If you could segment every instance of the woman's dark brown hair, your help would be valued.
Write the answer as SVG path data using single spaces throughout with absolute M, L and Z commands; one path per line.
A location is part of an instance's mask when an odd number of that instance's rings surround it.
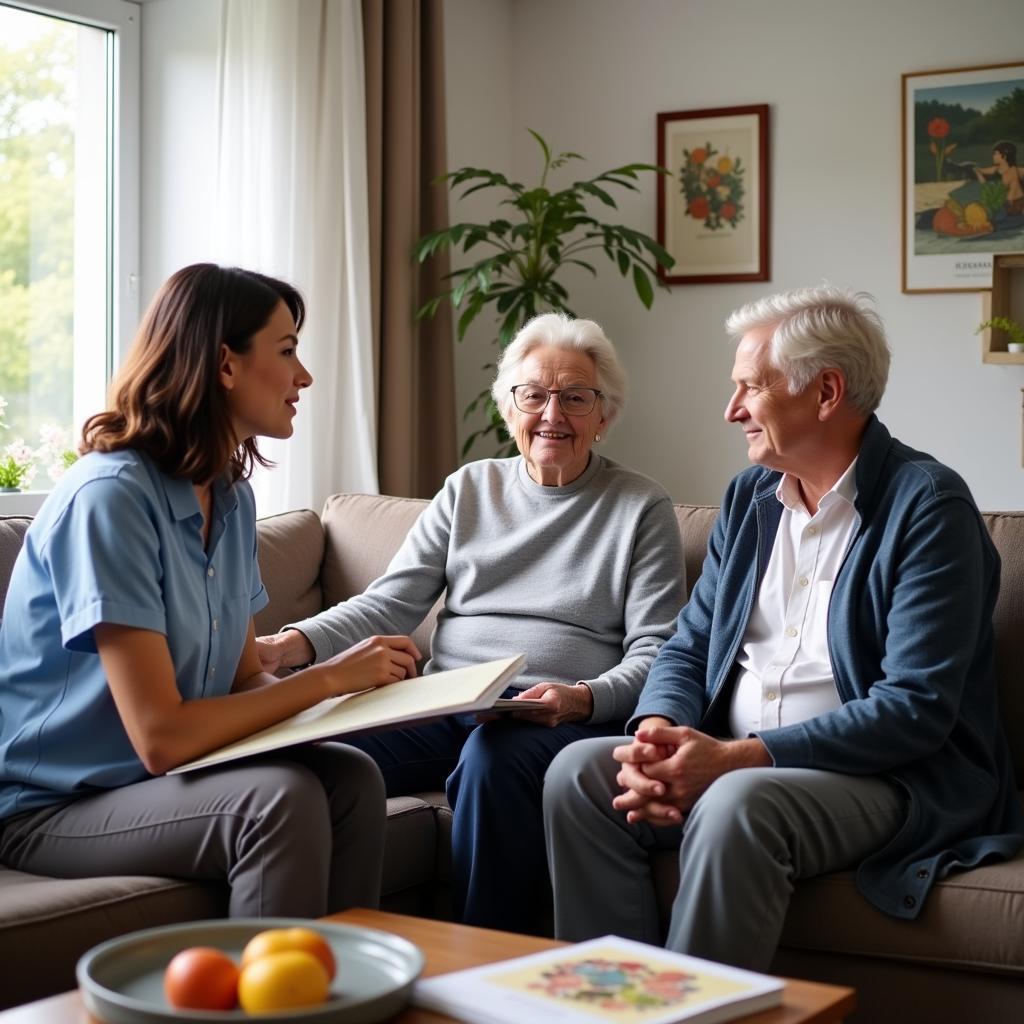
M 158 291 L 143 319 L 128 357 L 109 388 L 108 410 L 88 418 L 83 428 L 82 453 L 133 448 L 147 453 L 166 474 L 203 484 L 228 469 L 232 480 L 249 476 L 255 464 L 268 465 L 252 437 L 239 443 L 234 436 L 226 392 L 219 379 L 221 344 L 240 354 L 249 349 L 253 335 L 266 325 L 278 302 L 285 302 L 299 330 L 305 317 L 304 299 L 291 285 L 256 272 L 197 263 L 177 271 Z

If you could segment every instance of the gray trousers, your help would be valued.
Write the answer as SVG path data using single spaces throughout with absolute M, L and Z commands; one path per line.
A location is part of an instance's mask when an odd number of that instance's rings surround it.
M 579 741 L 564 749 L 552 763 L 545 778 L 544 803 L 545 834 L 554 895 L 556 937 L 574 942 L 611 933 L 660 946 L 663 942 L 649 857 L 654 850 L 678 848 L 680 877 L 665 946 L 676 951 L 758 971 L 767 971 L 778 943 L 795 880 L 851 867 L 892 838 L 906 819 L 907 798 L 896 784 L 876 777 L 859 777 L 809 769 L 749 768 L 721 776 L 697 802 L 681 826 L 655 828 L 645 823 L 632 825 L 610 803 L 621 790 L 615 779 L 620 766 L 610 755 L 614 747 L 628 741 L 621 737 Z
M 352 906 L 377 907 L 380 897 L 386 806 L 383 779 L 375 763 L 364 753 L 339 743 L 325 743 L 175 776 L 163 776 L 12 817 L 0 824 L 0 863 L 23 871 L 64 878 L 110 875 L 152 875 L 227 883 L 230 889 L 229 913 L 234 917 L 291 916 L 313 918 Z

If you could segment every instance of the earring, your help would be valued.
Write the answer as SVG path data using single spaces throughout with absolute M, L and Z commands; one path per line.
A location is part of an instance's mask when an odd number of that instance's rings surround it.
M 594 438 L 594 442 L 597 443 L 601 441 L 602 437 L 600 433 L 596 433 Z

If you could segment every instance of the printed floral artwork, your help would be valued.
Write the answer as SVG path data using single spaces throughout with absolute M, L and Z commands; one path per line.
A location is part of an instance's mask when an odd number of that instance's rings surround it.
M 703 147 L 683 150 L 684 162 L 679 173 L 682 191 L 686 199 L 688 216 L 702 221 L 705 227 L 712 231 L 728 226 L 735 228 L 743 217 L 744 176 L 746 171 L 741 158 L 719 153 L 709 140 Z
M 541 980 L 528 986 L 554 998 L 592 1005 L 607 1010 L 662 1008 L 682 1004 L 690 993 L 697 990 L 695 975 L 682 971 L 658 970 L 643 962 L 600 959 L 586 959 L 581 961 L 556 963 L 551 969 L 542 972 Z
M 668 172 L 660 178 L 658 198 L 658 240 L 676 261 L 671 271 L 659 271 L 666 284 L 711 283 L 770 280 L 768 157 L 768 105 L 658 113 L 658 164 Z

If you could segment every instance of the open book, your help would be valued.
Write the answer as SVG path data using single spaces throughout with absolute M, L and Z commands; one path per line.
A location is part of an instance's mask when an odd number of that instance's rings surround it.
M 511 657 L 401 681 L 363 692 L 331 698 L 246 738 L 226 745 L 208 754 L 171 770 L 167 774 L 177 774 L 301 743 L 456 713 L 488 710 L 526 662 L 523 655 Z
M 695 958 L 612 935 L 547 951 L 419 980 L 413 985 L 413 1004 L 477 1024 L 677 1024 L 718 1024 L 781 1004 L 784 980 Z

